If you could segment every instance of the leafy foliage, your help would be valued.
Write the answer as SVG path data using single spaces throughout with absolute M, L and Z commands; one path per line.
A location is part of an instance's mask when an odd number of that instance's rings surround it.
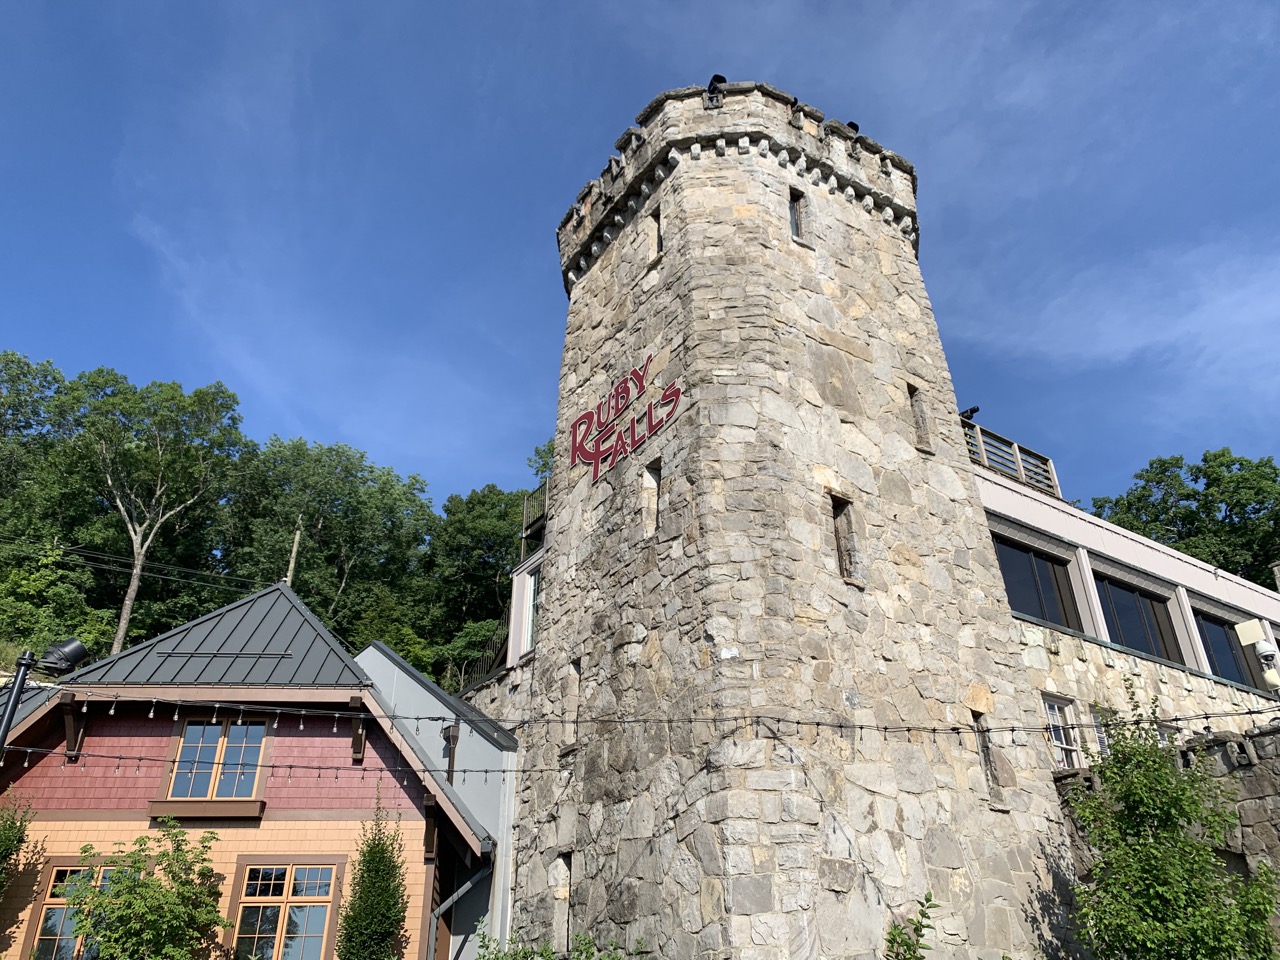
M 479 943 L 478 960 L 556 960 L 558 955 L 546 941 L 538 946 L 511 944 L 503 948 L 495 938 L 481 930 L 478 937 Z M 571 938 L 570 947 L 566 960 L 622 960 L 635 955 L 624 953 L 618 941 L 612 940 L 600 947 L 588 934 L 578 933 Z M 642 942 L 638 947 L 638 952 L 643 955 L 646 951 Z
M 12 653 L 28 648 L 39 652 L 71 635 L 78 637 L 91 652 L 104 653 L 110 647 L 115 625 L 109 611 L 93 609 L 84 598 L 93 581 L 87 570 L 64 567 L 62 551 L 46 550 L 37 557 L 33 566 L 15 567 L 0 576 L 0 648 Z
M 350 894 L 344 906 L 339 925 L 337 953 L 340 960 L 389 960 L 402 956 L 407 940 L 405 921 L 408 904 L 402 836 L 398 829 L 389 824 L 385 810 L 379 801 L 373 821 L 364 824 L 354 868 Z
M 895 922 L 890 926 L 885 938 L 885 960 L 923 960 L 924 952 L 933 948 L 925 942 L 925 934 L 934 928 L 931 922 L 931 914 L 937 905 L 930 892 L 926 892 L 923 899 L 917 901 L 918 910 L 916 915 L 905 923 Z
M 1070 808 L 1094 854 L 1090 880 L 1076 886 L 1076 919 L 1083 939 L 1097 960 L 1269 960 L 1276 957 L 1276 942 L 1269 922 L 1276 905 L 1276 876 L 1265 867 L 1249 880 L 1232 873 L 1217 853 L 1237 819 L 1227 791 L 1195 753 L 1183 764 L 1178 747 L 1161 742 L 1154 704 L 1144 716 L 1130 686 L 1130 722 L 1117 715 L 1105 721 L 1109 748 L 1106 757 L 1092 757 L 1096 789 L 1076 789 L 1069 797 Z
M 550 477 L 554 456 L 554 435 L 543 444 L 536 446 L 533 454 L 528 458 L 527 463 L 529 467 L 534 473 L 536 480 L 540 483 L 547 481 Z
M 100 960 L 205 960 L 212 956 L 220 930 L 231 925 L 218 911 L 221 877 L 210 865 L 212 846 L 218 835 L 206 831 L 193 843 L 173 819 L 161 819 L 160 836 L 142 835 L 129 846 L 118 844 L 114 852 L 104 856 L 91 845 L 82 846 L 80 862 L 89 868 L 101 867 L 103 882 L 96 882 L 93 869 L 88 869 L 67 883 L 65 895 L 69 906 L 76 911 L 76 934 L 95 943 Z
M 1118 497 L 1093 498 L 1093 510 L 1097 516 L 1271 589 L 1276 584 L 1268 566 L 1280 559 L 1280 469 L 1270 456 L 1254 460 L 1234 455 L 1229 448 L 1205 452 L 1199 463 L 1188 463 L 1180 456 L 1157 458 L 1133 476 L 1139 482 Z
M 505 634 L 511 570 L 518 561 L 524 491 L 506 492 L 492 485 L 448 499 L 437 514 L 422 479 L 371 463 L 363 452 L 348 446 L 274 437 L 260 446 L 242 436 L 235 395 L 219 383 L 189 391 L 174 383 L 131 384 L 121 373 L 103 368 L 68 379 L 51 364 L 0 351 L 0 656 L 11 661 L 19 650 L 78 635 L 95 656 L 157 634 L 284 577 L 298 536 L 292 583 L 296 592 L 353 650 L 379 639 L 443 682 L 457 686 L 476 674 L 489 648 Z M 534 452 L 549 468 L 550 442 Z
M 414 612 L 405 606 L 419 583 L 433 515 L 424 482 L 415 475 L 402 480 L 393 470 L 371 464 L 364 453 L 342 444 L 324 445 L 272 437 L 262 449 L 249 449 L 240 457 L 235 493 L 222 517 L 219 533 L 219 560 L 227 573 L 267 584 L 285 578 L 296 530 L 299 542 L 293 585 L 298 594 L 341 635 L 353 638 L 368 615 L 393 623 L 415 620 Z
M 32 818 L 30 805 L 17 801 L 9 790 L 0 804 L 0 895 L 4 891 L 12 877 L 20 854 L 26 843 L 28 826 Z

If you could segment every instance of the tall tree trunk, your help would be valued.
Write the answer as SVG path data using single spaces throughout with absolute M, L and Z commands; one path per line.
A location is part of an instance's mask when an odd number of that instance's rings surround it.
M 117 629 L 111 649 L 111 654 L 114 655 L 122 651 L 133 608 L 139 589 L 145 555 L 143 551 L 135 550 L 129 584 L 123 601 Z

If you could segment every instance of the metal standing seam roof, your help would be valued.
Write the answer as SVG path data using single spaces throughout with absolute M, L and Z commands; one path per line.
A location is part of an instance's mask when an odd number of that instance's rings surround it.
M 372 681 L 329 631 L 284 583 L 278 583 L 150 640 L 92 664 L 63 678 L 60 685 L 105 684 L 301 687 L 367 687 Z

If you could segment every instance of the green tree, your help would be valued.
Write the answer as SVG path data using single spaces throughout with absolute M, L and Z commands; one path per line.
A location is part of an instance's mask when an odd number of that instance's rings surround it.
M 1093 510 L 1097 516 L 1271 589 L 1276 586 L 1269 565 L 1280 560 L 1280 469 L 1271 456 L 1254 460 L 1234 455 L 1229 448 L 1205 452 L 1199 463 L 1188 463 L 1180 456 L 1156 458 L 1133 476 L 1138 482 L 1118 497 L 1094 497 Z
M 14 799 L 11 787 L 0 804 L 0 894 L 2 894 L 13 876 L 21 853 L 26 844 L 28 827 L 32 817 L 30 805 Z
M 1094 789 L 1077 788 L 1069 796 L 1069 806 L 1094 857 L 1088 881 L 1077 884 L 1075 917 L 1083 939 L 1097 960 L 1273 960 L 1277 948 L 1270 921 L 1276 907 L 1276 876 L 1265 867 L 1249 880 L 1232 873 L 1217 854 L 1237 818 L 1225 785 L 1212 776 L 1204 759 L 1192 752 L 1184 765 L 1177 746 L 1162 742 L 1154 705 L 1144 717 L 1130 687 L 1130 721 L 1116 715 L 1106 722 L 1108 754 L 1093 758 Z
M 51 430 L 50 404 L 65 382 L 61 372 L 48 361 L 33 363 L 26 357 L 12 351 L 1 351 L 0 356 L 0 490 L 12 491 L 25 472 L 24 467 L 30 463 L 30 453 L 34 440 Z
M 491 484 L 464 496 L 452 495 L 444 503 L 444 515 L 435 519 L 428 549 L 432 609 L 429 633 L 430 637 L 449 640 L 456 638 L 465 625 L 472 622 L 494 620 L 505 621 L 511 588 L 510 574 L 519 561 L 519 547 L 524 499 L 524 491 L 506 492 Z
M 207 960 L 216 948 L 220 930 L 232 925 L 218 911 L 221 877 L 211 867 L 211 849 L 218 835 L 206 831 L 194 843 L 173 819 L 162 818 L 159 837 L 141 835 L 128 847 L 119 843 L 113 853 L 104 855 L 88 844 L 81 848 L 81 862 L 87 869 L 66 885 L 67 904 L 76 911 L 76 934 L 95 944 L 99 960 Z
M 340 960 L 391 960 L 402 956 L 407 940 L 405 925 L 408 902 L 402 834 L 388 822 L 386 812 L 379 800 L 373 820 L 363 826 L 354 867 L 350 893 L 345 902 L 339 924 L 337 954 Z
M 92 585 L 92 577 L 86 569 L 66 565 L 62 551 L 47 549 L 35 558 L 34 565 L 12 568 L 0 575 L 0 649 L 5 651 L 5 664 L 12 664 L 11 652 L 29 648 L 38 653 L 70 636 L 76 636 L 94 653 L 104 653 L 114 634 L 110 611 L 94 609 L 86 602 L 85 595 Z
M 100 368 L 71 380 L 57 406 L 72 443 L 62 445 L 57 466 L 67 476 L 81 475 L 88 490 L 122 521 L 132 558 L 111 652 L 116 654 L 124 647 L 146 560 L 161 533 L 181 528 L 196 507 L 211 507 L 228 494 L 234 460 L 244 445 L 235 395 L 219 382 L 185 393 L 180 384 L 155 382 L 138 388 L 114 370 Z
M 554 435 L 544 443 L 535 447 L 533 455 L 528 458 L 527 463 L 539 483 L 545 482 L 549 479 L 553 463 L 554 453 Z
M 248 450 L 240 460 L 237 489 L 229 499 L 218 549 L 224 571 L 268 584 L 286 578 L 296 532 L 298 543 L 292 588 L 345 640 L 376 639 L 378 630 L 412 628 L 423 619 L 424 551 L 434 518 L 424 482 L 415 474 L 403 479 L 392 470 L 369 463 L 365 453 L 342 444 L 324 445 L 273 437 L 259 450 Z

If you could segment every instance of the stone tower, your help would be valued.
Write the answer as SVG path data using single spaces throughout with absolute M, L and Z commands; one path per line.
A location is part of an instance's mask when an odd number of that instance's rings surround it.
M 1002 728 L 1039 725 L 1036 694 L 1023 688 L 1009 609 L 958 421 L 953 388 L 916 257 L 915 171 L 906 160 L 765 83 L 715 83 L 665 92 L 643 110 L 598 178 L 583 189 L 557 232 L 569 302 L 536 651 L 525 667 L 525 773 L 517 803 L 516 924 L 528 937 L 563 943 L 572 931 L 644 942 L 664 958 L 869 958 L 879 955 L 887 925 L 906 916 L 927 889 L 940 901 L 935 957 L 1030 957 L 1056 921 L 1053 874 L 1060 859 L 1061 816 L 1043 738 Z

